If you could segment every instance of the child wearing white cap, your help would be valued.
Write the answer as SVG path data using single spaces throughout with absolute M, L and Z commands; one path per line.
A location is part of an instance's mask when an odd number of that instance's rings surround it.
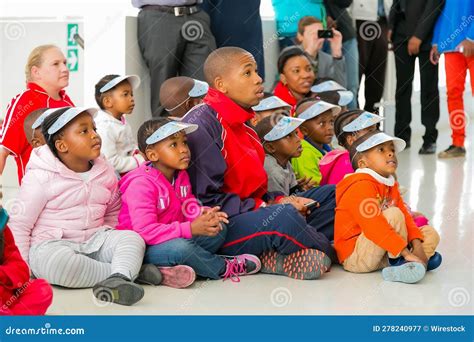
M 131 230 L 139 233 L 145 241 L 147 246 L 144 261 L 158 266 L 163 276 L 162 284 L 177 288 L 189 287 L 197 275 L 210 279 L 229 278 L 236 282 L 239 276 L 257 273 L 260 269 L 260 261 L 255 255 L 243 254 L 232 257 L 221 256 L 216 254 L 223 244 L 227 231 L 227 214 L 220 211 L 220 207 L 202 207 L 193 194 L 187 170 L 190 162 L 190 152 L 187 142 L 187 134 L 191 134 L 198 129 L 197 125 L 161 118 L 144 122 L 138 132 L 138 142 L 140 150 L 147 159 L 139 168 L 129 173 L 120 180 L 120 188 L 123 204 L 120 211 L 118 229 Z
M 423 279 L 426 271 L 438 267 L 441 262 L 439 254 L 434 252 L 439 242 L 439 235 L 431 226 L 417 228 L 406 207 L 400 194 L 398 185 L 394 177 L 398 164 L 396 154 L 404 149 L 406 144 L 402 139 L 391 137 L 379 131 L 374 131 L 364 135 L 352 144 L 350 152 L 351 162 L 356 172 L 348 176 L 338 183 L 336 189 L 335 246 L 339 260 L 347 272 L 362 273 L 383 269 L 382 275 L 385 280 L 409 283 L 415 283 Z
M 36 110 L 32 112 L 25 118 L 24 123 L 24 129 L 25 135 L 29 144 L 34 148 L 47 144 L 43 135 L 41 130 L 41 126 L 45 118 L 59 108 L 52 108 L 50 109 L 46 108 L 42 108 Z
M 318 186 L 321 180 L 321 173 L 319 169 L 319 162 L 325 154 L 332 150 L 330 144 L 334 134 L 334 120 L 340 111 L 340 107 L 326 102 L 313 99 L 304 99 L 296 106 L 296 116 L 306 121 L 300 126 L 300 130 L 304 137 L 302 141 L 303 151 L 300 157 L 293 159 L 291 163 L 298 178 L 306 177 L 312 179 Z
M 341 113 L 347 111 L 347 107 L 353 100 L 354 94 L 338 83 L 333 80 L 329 78 L 317 78 L 315 84 L 311 88 L 312 93 L 311 97 L 316 97 L 322 100 L 341 107 Z
M 27 261 L 35 277 L 45 279 L 52 284 L 70 288 L 84 288 L 93 287 L 93 293 L 98 299 L 124 305 L 131 305 L 139 301 L 144 295 L 144 289 L 131 281 L 138 276 L 138 280 L 145 282 L 161 282 L 161 275 L 155 265 L 149 265 L 143 268 L 140 274 L 145 247 L 144 240 L 134 232 L 118 231 L 114 229 L 121 204 L 117 178 L 111 165 L 100 156 L 101 139 L 96 130 L 93 118 L 98 109 L 90 108 L 67 107 L 56 110 L 45 118 L 41 126 L 43 135 L 46 139 L 46 145 L 33 149 L 26 173 L 19 191 L 18 200 L 27 209 L 27 215 L 15 215 L 11 217 L 10 225 L 22 257 Z
M 273 114 L 283 114 L 288 116 L 290 115 L 291 107 L 290 105 L 276 96 L 266 93 L 263 98 L 258 105 L 251 107 L 255 114 L 249 121 L 250 126 L 255 127 L 263 119 Z
M 338 143 L 343 149 L 334 149 L 323 156 L 319 163 L 319 166 L 322 178 L 321 179 L 320 185 L 331 184 L 336 184 L 343 179 L 345 175 L 354 172 L 349 157 L 349 150 L 352 143 L 360 137 L 369 132 L 376 130 L 378 125 L 384 118 L 378 115 L 357 109 L 358 110 L 347 111 L 339 114 L 334 122 L 334 130 Z
M 200 104 L 207 93 L 210 86 L 205 82 L 184 76 L 168 78 L 161 86 L 159 95 L 161 104 L 164 108 L 170 118 L 177 120 L 186 114 L 192 108 Z
M 97 130 L 102 140 L 102 147 L 101 152 L 112 165 L 118 174 L 122 175 L 136 168 L 144 161 L 143 157 L 139 154 L 136 141 L 132 132 L 132 127 L 125 121 L 125 114 L 131 114 L 134 108 L 134 100 L 133 91 L 140 85 L 140 80 L 138 76 L 134 75 L 127 75 L 123 76 L 115 75 L 107 75 L 100 79 L 95 86 L 95 98 L 100 110 L 95 119 Z
M 297 133 L 297 128 L 305 121 L 301 119 L 288 117 L 277 113 L 262 119 L 255 128 L 255 130 L 261 140 L 266 153 L 265 158 L 264 167 L 268 177 L 268 192 L 280 192 L 287 196 L 297 191 L 308 190 L 314 187 L 314 182 L 308 179 L 298 182 L 290 162 L 291 158 L 296 158 L 300 156 L 303 150 L 300 139 Z

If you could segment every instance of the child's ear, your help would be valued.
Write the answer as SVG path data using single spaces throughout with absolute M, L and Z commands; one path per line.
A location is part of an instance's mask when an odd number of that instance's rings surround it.
M 301 133 L 306 136 L 307 134 L 308 136 L 309 131 L 305 125 L 300 125 L 300 127 L 299 128 Z
M 152 162 L 156 162 L 159 161 L 159 154 L 155 149 L 148 148 L 145 152 L 145 158 L 150 161 Z
M 346 144 L 347 146 L 351 146 L 354 142 L 356 139 L 354 135 L 350 134 L 351 135 L 347 135 L 345 139 L 346 140 Z
M 42 145 L 39 139 L 35 137 L 31 140 L 31 144 L 33 148 L 36 148 Z
M 254 116 L 254 117 L 249 120 L 249 122 L 252 127 L 256 127 L 257 123 L 258 125 L 259 119 L 258 120 L 257 115 Z
M 62 139 L 59 139 L 55 141 L 55 146 L 57 151 L 63 153 L 67 153 L 68 151 L 68 147 L 66 142 Z
M 109 95 L 105 95 L 102 100 L 102 104 L 104 108 L 111 108 L 113 105 L 112 97 Z
M 280 73 L 280 81 L 284 84 L 282 85 L 286 85 L 287 83 L 286 76 L 284 74 Z
M 363 157 L 359 159 L 357 163 L 359 169 L 360 168 L 365 168 L 367 167 L 367 163 L 365 159 Z
M 276 149 L 274 145 L 270 142 L 264 142 L 264 146 L 266 151 L 271 154 L 274 154 L 276 151 Z

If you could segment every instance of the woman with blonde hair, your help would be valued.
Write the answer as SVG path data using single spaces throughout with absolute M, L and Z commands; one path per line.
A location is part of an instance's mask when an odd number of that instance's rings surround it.
M 18 172 L 18 181 L 21 183 L 32 148 L 29 144 L 24 133 L 23 124 L 26 117 L 33 111 L 42 108 L 55 108 L 69 106 L 75 106 L 63 89 L 69 85 L 69 71 L 66 64 L 66 59 L 63 53 L 57 46 L 48 44 L 39 46 L 33 49 L 29 56 L 25 67 L 26 85 L 26 89 L 14 97 L 8 105 L 6 114 L 0 132 L 0 174 L 2 174 L 5 166 L 6 159 L 9 155 L 13 155 L 17 164 Z

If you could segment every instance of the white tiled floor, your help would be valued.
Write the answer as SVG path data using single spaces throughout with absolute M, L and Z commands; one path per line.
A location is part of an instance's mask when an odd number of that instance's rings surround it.
M 53 315 L 64 314 L 133 315 L 138 314 L 153 315 L 157 314 L 178 315 L 213 314 L 221 315 L 234 314 L 267 314 L 274 315 L 297 314 L 356 314 L 365 315 L 398 314 L 402 315 L 415 314 L 442 315 L 473 314 L 473 254 L 474 198 L 472 138 L 473 134 L 471 126 L 468 131 L 469 137 L 466 145 L 468 152 L 467 158 L 442 161 L 433 156 L 419 156 L 417 152 L 422 137 L 414 136 L 412 148 L 400 154 L 399 181 L 409 189 L 406 198 L 413 208 L 426 214 L 441 235 L 439 249 L 444 259 L 442 267 L 428 274 L 422 282 L 415 285 L 384 282 L 380 273 L 354 275 L 343 271 L 340 266 L 334 266 L 330 272 L 317 281 L 299 281 L 277 276 L 261 275 L 242 277 L 240 283 L 216 281 L 199 281 L 188 289 L 178 290 L 165 287 L 146 287 L 146 295 L 141 302 L 131 307 L 100 303 L 93 299 L 91 290 L 68 290 L 56 288 L 53 305 L 48 313 Z M 449 131 L 445 128 L 440 133 L 439 150 L 449 145 Z

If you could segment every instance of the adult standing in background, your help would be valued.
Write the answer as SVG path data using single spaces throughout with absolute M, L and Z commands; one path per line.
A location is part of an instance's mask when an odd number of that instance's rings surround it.
M 389 16 L 389 30 L 388 34 L 389 42 L 392 41 L 395 55 L 397 84 L 395 97 L 396 101 L 395 135 L 405 141 L 409 148 L 411 141 L 411 130 L 410 125 L 412 117 L 411 99 L 412 93 L 412 84 L 414 77 L 415 60 L 418 56 L 419 62 L 421 89 L 421 120 L 426 129 L 423 138 L 423 144 L 418 154 L 434 154 L 436 150 L 436 144 L 438 133 L 436 126 L 440 116 L 439 107 L 438 74 L 438 67 L 430 62 L 429 58 L 434 25 L 442 9 L 443 0 L 395 0 L 392 5 Z
M 237 1 L 215 0 L 204 0 L 202 7 L 209 15 L 211 20 L 211 30 L 215 38 L 217 48 L 225 46 L 236 46 L 245 49 L 253 55 L 257 63 L 259 76 L 265 79 L 262 23 L 260 15 L 260 0 L 241 0 Z
M 153 118 L 167 114 L 159 101 L 159 92 L 161 85 L 166 79 L 177 76 L 186 76 L 196 79 L 203 80 L 203 72 L 202 67 L 209 53 L 215 49 L 215 41 L 210 29 L 210 17 L 199 7 L 203 0 L 132 0 L 133 6 L 139 8 L 137 36 L 140 49 L 143 57 L 149 69 L 150 75 L 151 101 L 151 110 Z
M 463 99 L 467 69 L 470 74 L 471 91 L 474 96 L 474 3 L 472 0 L 468 1 L 446 0 L 446 3 L 436 23 L 432 42 L 433 46 L 430 56 L 432 63 L 437 65 L 440 52 L 444 53 L 445 59 L 446 82 L 447 88 L 447 101 L 449 114 L 450 124 L 452 131 L 452 144 L 445 150 L 438 154 L 438 158 L 445 158 L 464 157 L 466 153 L 464 145 L 467 120 L 469 114 L 465 113 Z M 459 33 L 453 36 L 453 32 Z
M 354 109 L 358 106 L 357 102 L 359 83 L 359 55 L 356 36 L 356 33 L 353 21 L 347 9 L 352 4 L 352 0 L 324 0 L 328 16 L 328 28 L 335 27 L 342 35 L 342 53 L 345 58 L 346 82 L 346 88 L 354 94 L 354 98 L 348 106 L 349 109 Z
M 69 106 L 75 106 L 64 90 L 69 84 L 69 73 L 66 58 L 60 49 L 54 45 L 42 45 L 33 49 L 29 56 L 25 67 L 26 85 L 26 89 L 22 92 L 13 98 L 7 108 L 7 112 L 1 128 L 0 137 L 0 174 L 2 174 L 5 166 L 6 160 L 9 155 L 13 155 L 17 164 L 18 180 L 20 185 L 27 165 L 33 147 L 28 142 L 24 130 L 24 120 L 30 113 L 38 109 L 45 108 L 55 108 Z
M 387 41 L 388 26 L 387 19 L 393 0 L 353 0 L 352 15 L 356 21 L 357 37 L 359 53 L 359 84 L 363 75 L 365 75 L 365 81 L 364 85 L 365 89 L 365 101 L 364 110 L 371 112 L 376 112 L 375 104 L 379 103 L 383 95 L 385 79 L 388 49 L 388 39 Z
M 275 18 L 277 33 L 279 41 L 280 51 L 286 47 L 291 46 L 296 44 L 295 40 L 298 30 L 298 23 L 301 18 L 305 16 L 314 16 L 322 22 L 324 27 L 326 27 L 326 18 L 327 14 L 326 9 L 322 0 L 272 0 L 272 3 L 275 14 Z

